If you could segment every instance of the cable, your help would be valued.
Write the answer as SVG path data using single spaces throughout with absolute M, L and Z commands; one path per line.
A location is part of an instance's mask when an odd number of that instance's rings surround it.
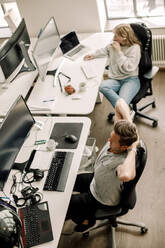
M 27 171 L 26 170 L 22 177 L 22 181 L 25 183 L 29 184 L 30 182 L 30 184 L 36 181 L 40 181 L 44 176 L 44 171 L 39 169 L 31 169 Z

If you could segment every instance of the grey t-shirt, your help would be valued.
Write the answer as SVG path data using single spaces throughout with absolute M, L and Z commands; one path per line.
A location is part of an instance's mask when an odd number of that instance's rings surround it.
M 94 177 L 90 185 L 90 190 L 95 199 L 105 205 L 113 206 L 118 204 L 120 200 L 121 191 L 123 187 L 123 182 L 119 180 L 118 176 L 117 178 L 116 170 L 118 166 L 119 165 L 123 163 L 127 155 L 127 153 L 126 152 L 119 154 L 115 154 L 111 152 L 108 151 L 109 147 L 109 142 L 107 142 L 99 154 L 95 163 L 95 168 Z

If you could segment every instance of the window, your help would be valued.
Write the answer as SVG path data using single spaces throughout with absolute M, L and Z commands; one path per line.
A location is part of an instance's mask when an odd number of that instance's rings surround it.
M 105 4 L 107 12 L 107 18 L 110 19 L 117 19 L 128 18 L 147 17 L 157 17 L 164 16 L 165 12 L 165 1 L 163 0 L 116 0 L 105 0 Z
M 16 3 L 15 2 L 12 2 L 8 3 L 0 4 L 0 28 L 4 28 L 9 26 L 8 25 L 4 18 L 4 16 L 5 12 L 10 11 L 8 10 L 13 9 L 14 14 L 16 18 L 20 21 L 21 21 L 21 19 L 19 11 Z
M 8 26 L 8 25 L 5 20 L 4 17 L 4 11 L 0 3 L 0 28 L 3 28 Z
M 0 38 L 6 38 L 11 36 L 13 30 L 10 29 L 7 22 L 4 18 L 5 13 L 10 10 L 12 10 L 12 17 L 14 21 L 14 23 L 20 23 L 21 19 L 21 18 L 16 2 L 12 2 L 8 3 L 0 4 Z

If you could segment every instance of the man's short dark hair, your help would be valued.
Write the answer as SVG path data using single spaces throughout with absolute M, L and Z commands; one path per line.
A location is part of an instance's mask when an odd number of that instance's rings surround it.
M 127 145 L 128 146 L 132 145 L 132 143 L 134 143 L 137 139 L 138 138 L 137 131 L 135 124 L 130 122 L 126 120 L 121 120 L 119 121 L 115 124 L 114 129 L 115 133 L 119 135 L 120 137 L 120 138 L 119 142 L 121 146 Z

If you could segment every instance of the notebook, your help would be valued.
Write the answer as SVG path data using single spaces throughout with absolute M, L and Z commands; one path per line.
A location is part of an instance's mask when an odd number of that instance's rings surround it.
M 81 44 L 80 44 L 79 40 L 75 31 L 73 31 L 69 33 L 68 34 L 61 38 L 61 42 L 60 47 L 65 57 L 70 58 L 68 59 L 74 60 L 86 54 L 89 50 L 89 48 Z

